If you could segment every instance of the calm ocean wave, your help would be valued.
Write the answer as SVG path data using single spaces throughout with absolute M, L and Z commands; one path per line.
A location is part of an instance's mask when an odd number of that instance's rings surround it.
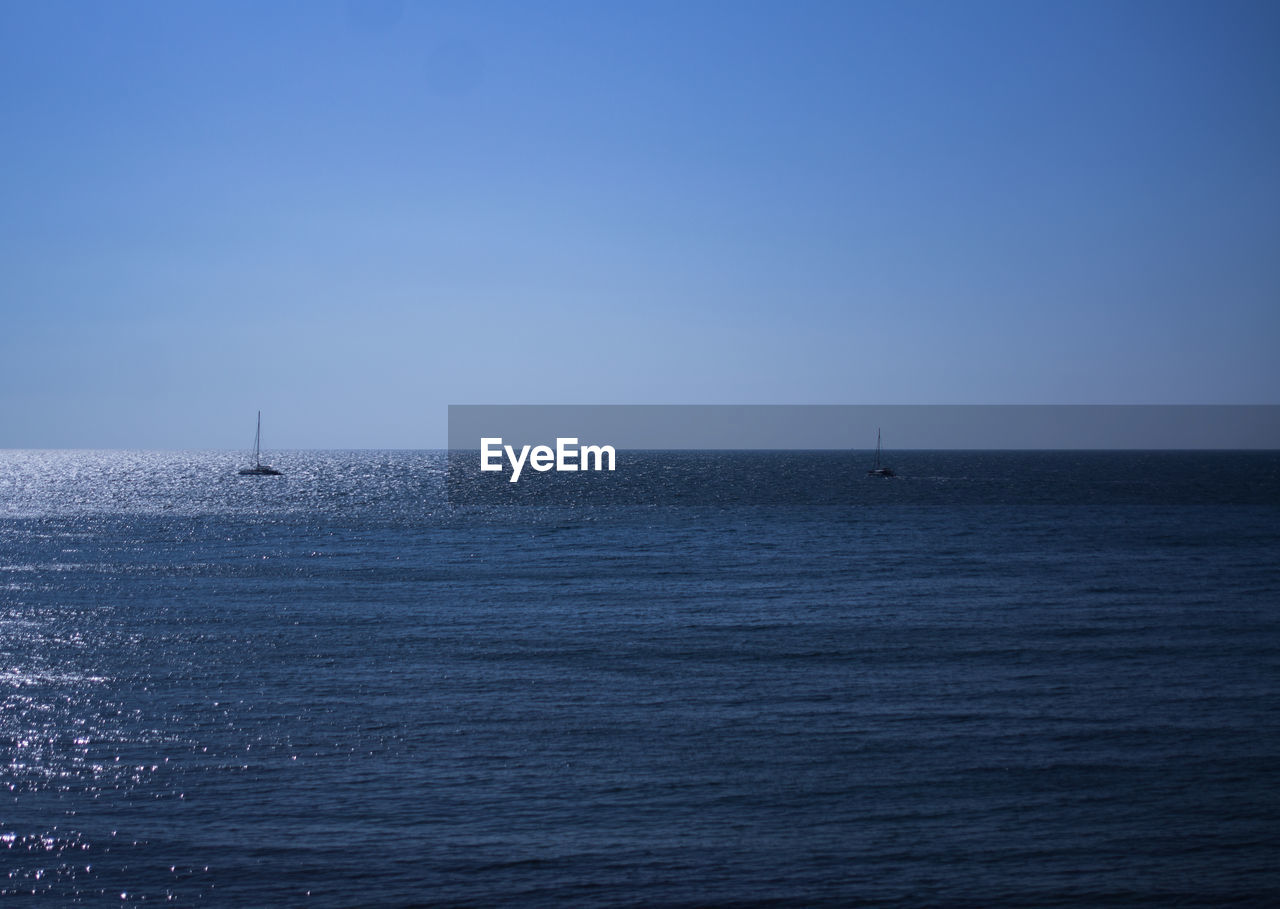
M 1280 510 L 1272 496 L 1280 461 L 1276 454 L 1109 455 L 1116 476 L 1145 478 L 1142 495 L 1079 495 L 1079 454 L 919 453 L 899 482 L 857 477 L 855 506 L 665 505 L 507 507 L 449 500 L 441 452 L 273 452 L 284 477 L 238 477 L 232 453 L 0 452 L 0 743 L 0 895 L 58 902 L 167 900 L 214 905 L 599 904 L 1271 904 L 1280 900 L 1274 829 L 1280 821 Z M 829 476 L 810 457 L 755 454 L 750 477 L 795 490 L 795 477 Z M 1039 493 L 974 500 L 974 482 Z

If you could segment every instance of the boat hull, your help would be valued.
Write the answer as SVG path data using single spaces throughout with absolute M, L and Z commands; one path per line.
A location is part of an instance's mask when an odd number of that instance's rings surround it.
M 282 475 L 282 472 L 266 465 L 260 465 L 255 467 L 245 468 L 239 470 L 239 475 L 246 476 L 267 476 L 265 475 L 277 476 Z

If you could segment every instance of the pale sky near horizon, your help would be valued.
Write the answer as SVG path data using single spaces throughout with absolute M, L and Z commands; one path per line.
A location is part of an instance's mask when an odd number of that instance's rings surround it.
M 512 2 L 8 2 L 0 3 L 0 447 L 245 448 L 261 408 L 267 447 L 443 447 L 448 404 L 1280 403 L 1280 6 L 1272 2 Z

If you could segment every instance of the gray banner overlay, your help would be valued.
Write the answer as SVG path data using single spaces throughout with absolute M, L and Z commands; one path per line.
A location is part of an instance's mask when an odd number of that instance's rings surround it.
M 462 405 L 449 407 L 448 496 L 455 505 L 1019 505 L 1023 504 L 1280 505 L 1280 406 L 516 406 Z M 877 461 L 877 432 L 885 443 Z
M 512 444 L 552 444 L 559 437 L 576 437 L 584 444 L 610 444 L 619 449 L 680 450 L 759 450 L 874 449 L 878 429 L 891 450 L 1116 450 L 1280 449 L 1280 405 L 453 405 L 449 406 L 449 449 L 479 449 L 483 437 L 499 437 Z

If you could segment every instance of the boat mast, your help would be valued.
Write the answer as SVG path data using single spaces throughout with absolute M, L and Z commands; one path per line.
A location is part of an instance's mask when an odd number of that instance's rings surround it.
M 258 410 L 257 421 L 257 428 L 255 434 L 255 445 L 254 449 L 255 461 L 255 466 L 260 466 L 260 440 L 261 418 L 261 412 Z
M 876 469 L 880 469 L 881 453 L 881 432 L 878 426 L 877 433 L 877 444 L 875 464 Z

